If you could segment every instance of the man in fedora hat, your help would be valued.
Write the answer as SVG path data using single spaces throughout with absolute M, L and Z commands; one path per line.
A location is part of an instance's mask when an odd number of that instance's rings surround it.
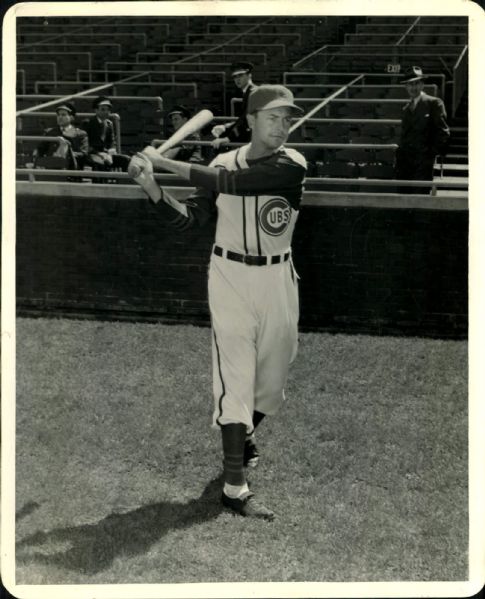
M 250 130 L 246 116 L 249 96 L 257 87 L 252 80 L 253 65 L 248 62 L 236 62 L 231 65 L 231 75 L 236 86 L 242 93 L 242 102 L 238 119 L 236 121 L 215 126 L 212 130 L 212 134 L 216 139 L 212 142 L 212 146 L 217 149 L 230 142 L 238 142 L 245 143 L 249 141 L 251 137 Z
M 64 162 L 62 168 L 77 169 L 82 169 L 86 162 L 88 153 L 88 137 L 86 131 L 75 126 L 74 122 L 76 114 L 76 110 L 73 104 L 69 102 L 64 102 L 55 108 L 57 125 L 44 131 L 45 136 L 61 138 L 59 142 L 41 142 L 38 147 L 34 152 L 34 162 L 37 166 L 41 165 L 49 167 L 54 165 L 44 161 L 43 163 L 42 159 L 54 158 Z
M 103 171 L 108 171 L 114 168 L 120 168 L 126 172 L 129 163 L 130 157 L 126 155 L 118 153 L 116 147 L 116 136 L 113 122 L 110 118 L 113 106 L 109 98 L 103 96 L 95 99 L 93 103 L 93 108 L 95 112 L 94 116 L 84 121 L 82 125 L 88 134 L 89 144 L 89 161 L 94 170 Z
M 137 181 L 152 201 L 154 214 L 180 231 L 205 224 L 213 214 L 217 219 L 213 252 L 210 259 L 208 291 L 212 328 L 213 384 L 213 426 L 221 431 L 224 479 L 222 502 L 227 508 L 246 517 L 272 520 L 275 513 L 256 500 L 248 485 L 245 468 L 256 466 L 259 457 L 254 438 L 254 430 L 266 415 L 275 415 L 285 399 L 284 389 L 290 364 L 296 356 L 298 339 L 298 280 L 291 258 L 291 242 L 300 207 L 307 161 L 298 151 L 285 147 L 293 117 L 302 112 L 289 89 L 280 85 L 260 85 L 249 97 L 247 118 L 252 134 L 250 143 L 218 155 L 208 167 L 166 159 L 149 146 L 132 159 Z M 153 167 L 165 169 L 186 179 L 198 189 L 184 202 L 180 202 L 159 186 L 153 176 Z
M 424 91 L 424 84 L 425 76 L 419 66 L 412 66 L 405 72 L 403 82 L 406 86 L 410 101 L 403 108 L 399 146 L 396 152 L 395 178 L 399 180 L 415 180 L 432 181 L 434 165 L 436 156 L 444 154 L 450 133 L 446 120 L 446 111 L 443 101 L 439 98 L 428 95 Z M 429 193 L 431 187 L 418 187 L 404 186 L 400 189 L 400 193 Z

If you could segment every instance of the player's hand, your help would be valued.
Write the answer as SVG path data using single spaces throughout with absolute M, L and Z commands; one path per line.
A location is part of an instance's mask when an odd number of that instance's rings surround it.
M 219 149 L 222 146 L 228 143 L 229 143 L 229 138 L 226 137 L 222 138 L 219 137 L 211 142 L 211 146 L 215 149 Z
M 131 178 L 137 179 L 141 174 L 152 175 L 153 173 L 153 165 L 143 154 L 137 153 L 137 155 L 132 157 L 128 166 L 127 171 Z
M 163 169 L 164 167 L 163 161 L 163 157 L 155 148 L 151 146 L 147 146 L 147 147 L 143 149 L 141 155 L 145 157 L 151 164 L 153 169 L 153 167 L 159 169 Z
M 225 131 L 225 125 L 217 125 L 213 127 L 211 131 L 212 135 L 216 138 L 219 138 Z

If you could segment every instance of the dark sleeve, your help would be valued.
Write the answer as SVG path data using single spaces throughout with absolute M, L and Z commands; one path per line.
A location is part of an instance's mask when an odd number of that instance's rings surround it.
M 88 134 L 83 130 L 79 130 L 79 134 L 78 143 L 76 149 L 73 148 L 73 153 L 76 158 L 79 157 L 87 156 L 89 151 Z
M 196 189 L 189 197 L 184 200 L 176 201 L 170 201 L 168 194 L 162 189 L 162 199 L 156 203 L 150 202 L 151 206 L 150 210 L 164 221 L 174 228 L 182 232 L 190 228 L 201 227 L 207 223 L 216 210 L 215 203 L 217 195 L 202 188 Z
M 446 121 L 447 115 L 445 106 L 442 100 L 438 99 L 432 103 L 431 111 L 431 115 L 433 127 L 432 140 L 432 150 L 435 155 L 443 153 L 446 149 L 450 135 L 450 131 Z
M 192 165 L 190 173 L 190 183 L 216 192 L 234 195 L 246 195 L 268 193 L 274 192 L 278 189 L 287 189 L 301 184 L 304 178 L 306 170 L 303 166 L 286 157 L 281 157 L 276 161 L 264 162 L 245 169 L 234 171 L 198 165 Z
M 37 149 L 37 155 L 40 157 L 51 155 L 53 152 L 54 143 L 46 141 L 39 142 Z M 52 135 L 52 129 L 48 129 L 43 132 L 43 136 L 48 136 Z

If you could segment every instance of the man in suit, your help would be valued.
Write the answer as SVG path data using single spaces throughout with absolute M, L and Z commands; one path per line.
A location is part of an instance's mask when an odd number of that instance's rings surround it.
M 234 122 L 218 125 L 212 129 L 212 133 L 215 138 L 211 145 L 216 149 L 230 142 L 237 142 L 246 143 L 250 141 L 251 137 L 251 133 L 246 116 L 249 96 L 257 87 L 252 80 L 252 76 L 253 64 L 246 62 L 238 62 L 231 65 L 231 75 L 236 86 L 242 93 L 242 104 L 240 113 L 238 119 Z
M 60 168 L 77 169 L 82 169 L 86 162 L 88 153 L 88 137 L 86 131 L 75 126 L 74 122 L 76 114 L 76 110 L 73 104 L 69 102 L 65 102 L 55 108 L 57 125 L 44 131 L 45 136 L 60 138 L 59 142 L 55 142 L 45 141 L 40 143 L 38 147 L 34 152 L 34 163 L 38 166 L 44 166 L 58 168 L 53 164 L 49 164 L 48 159 L 57 159 L 63 166 Z
M 126 172 L 131 157 L 122 154 L 118 154 L 116 148 L 116 137 L 113 123 L 110 118 L 112 109 L 112 105 L 110 101 L 107 97 L 99 97 L 93 102 L 93 106 L 95 113 L 93 117 L 83 122 L 82 126 L 88 135 L 89 143 L 89 162 L 92 166 L 94 170 L 104 171 L 108 171 L 114 168 L 120 168 Z
M 415 180 L 432 181 L 434 165 L 436 157 L 445 153 L 450 134 L 449 128 L 446 121 L 446 110 L 442 100 L 427 94 L 423 91 L 425 77 L 420 67 L 414 66 L 408 69 L 403 80 L 411 101 L 403 107 L 399 147 L 396 152 L 395 178 L 399 180 Z M 428 194 L 431 187 L 415 187 L 408 186 L 400 188 L 400 193 L 409 193 Z

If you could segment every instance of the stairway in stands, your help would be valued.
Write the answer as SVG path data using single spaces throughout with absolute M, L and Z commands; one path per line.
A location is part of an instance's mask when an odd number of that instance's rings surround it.
M 435 166 L 434 180 L 456 181 L 458 179 L 468 177 L 468 92 L 465 93 L 457 109 L 455 116 L 448 119 L 451 132 L 450 141 L 447 153 L 443 161 L 443 166 L 438 160 Z M 456 195 L 458 190 L 451 191 L 445 188 L 439 191 L 438 195 Z M 459 195 L 468 193 L 464 191 Z

